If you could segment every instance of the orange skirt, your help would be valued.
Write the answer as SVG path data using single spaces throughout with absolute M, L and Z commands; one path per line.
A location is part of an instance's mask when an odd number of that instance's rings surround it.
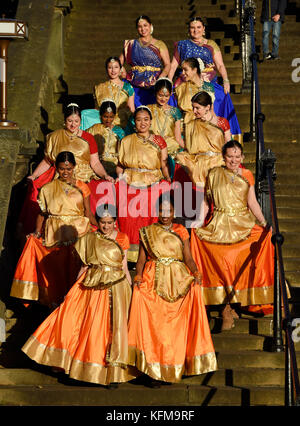
M 111 298 L 110 289 L 85 288 L 81 283 L 87 273 L 83 273 L 68 293 L 63 303 L 54 311 L 45 320 L 27 341 L 21 350 L 37 363 L 63 369 L 69 377 L 77 380 L 106 385 L 113 382 L 124 382 L 136 377 L 129 374 L 126 365 L 121 366 L 107 363 L 107 355 L 111 341 Z M 121 337 L 127 341 L 127 318 L 131 292 L 130 285 L 123 282 L 113 286 L 118 293 L 118 297 L 125 302 L 121 311 L 123 325 L 122 329 L 114 330 L 114 333 L 123 333 Z
M 238 303 L 242 306 L 253 305 L 261 305 L 273 303 L 274 297 L 274 247 L 271 241 L 271 233 L 265 230 L 256 224 L 252 230 L 250 236 L 244 240 L 235 244 L 216 244 L 199 239 L 193 229 L 191 236 L 191 252 L 199 270 L 203 274 L 202 283 L 204 302 L 207 305 L 215 305 L 227 303 Z
M 190 290 L 184 298 L 180 298 L 175 303 L 170 303 L 162 299 L 154 290 L 155 270 L 155 264 L 152 260 L 145 265 L 141 287 L 135 287 L 133 294 L 129 319 L 128 341 L 129 345 L 129 363 L 142 372 L 157 380 L 172 382 L 179 382 L 183 375 L 197 375 L 217 370 L 217 364 L 205 307 L 202 300 L 200 285 L 192 285 Z
M 81 266 L 80 260 L 73 246 L 68 246 L 48 248 L 43 246 L 41 237 L 40 239 L 30 235 L 27 240 L 16 268 L 10 294 L 11 296 L 29 301 L 38 301 L 42 304 L 51 307 L 56 306 L 63 301 L 64 297 L 76 280 Z

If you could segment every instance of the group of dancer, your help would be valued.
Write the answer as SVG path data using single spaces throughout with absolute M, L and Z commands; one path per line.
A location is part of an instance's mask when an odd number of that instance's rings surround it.
M 65 112 L 65 127 L 47 135 L 44 158 L 29 178 L 30 186 L 20 217 L 20 223 L 27 238 L 16 269 L 10 296 L 21 299 L 24 304 L 38 303 L 48 306 L 51 312 L 27 341 L 21 350 L 38 363 L 50 366 L 69 375 L 72 379 L 106 385 L 129 381 L 144 374 L 151 379 L 152 385 L 180 382 L 182 376 L 203 374 L 218 369 L 210 330 L 207 309 L 211 306 L 221 306 L 222 330 L 230 330 L 241 313 L 240 307 L 253 312 L 268 313 L 272 311 L 274 271 L 274 253 L 270 230 L 255 196 L 253 174 L 243 167 L 243 147 L 239 141 L 241 133 L 230 97 L 230 86 L 220 50 L 213 41 L 205 39 L 205 25 L 199 16 L 189 22 L 190 39 L 177 42 L 172 62 L 165 43 L 152 37 L 153 27 L 149 17 L 142 15 L 136 21 L 139 39 L 125 41 L 123 54 L 106 60 L 108 80 L 95 86 L 96 109 L 82 110 L 75 104 L 68 105 Z M 217 83 L 217 71 L 222 76 L 224 88 Z M 126 63 L 131 69 L 124 74 Z M 128 266 L 133 264 L 131 276 Z M 173 78 L 179 66 L 181 71 Z

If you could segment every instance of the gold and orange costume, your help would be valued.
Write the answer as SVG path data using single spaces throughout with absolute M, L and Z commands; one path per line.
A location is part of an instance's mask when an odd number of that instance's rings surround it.
M 153 224 L 140 230 L 140 237 L 148 256 L 143 272 L 142 283 L 134 289 L 129 320 L 129 332 L 128 336 L 129 348 L 129 363 L 140 371 L 155 379 L 170 382 L 179 382 L 183 375 L 195 375 L 217 370 L 217 364 L 206 312 L 201 293 L 201 288 L 198 284 L 194 285 L 194 278 L 189 271 L 184 262 L 183 251 L 183 241 L 190 237 L 185 227 L 179 224 L 173 224 L 172 229 L 167 231 L 159 224 Z

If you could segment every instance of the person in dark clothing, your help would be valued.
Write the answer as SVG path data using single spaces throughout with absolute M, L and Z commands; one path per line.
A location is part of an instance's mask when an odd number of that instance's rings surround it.
M 273 59 L 278 59 L 279 43 L 280 36 L 281 26 L 284 21 L 285 16 L 285 12 L 287 5 L 287 0 L 263 0 L 262 4 L 261 19 L 263 26 L 262 42 L 264 59 L 268 60 Z M 272 52 L 269 51 L 269 35 L 272 30 Z

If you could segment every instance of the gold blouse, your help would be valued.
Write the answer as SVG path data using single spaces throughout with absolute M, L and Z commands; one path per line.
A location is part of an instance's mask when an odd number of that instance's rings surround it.
M 211 95 L 212 99 L 212 103 L 214 102 L 215 98 L 213 87 L 211 84 L 204 82 L 199 86 L 195 84 L 195 83 L 191 81 L 187 81 L 182 83 L 174 89 L 177 97 L 178 107 L 184 112 L 192 112 L 192 105 L 191 100 L 193 96 L 201 90 L 205 91 Z
M 189 272 L 184 262 L 183 247 L 183 241 L 177 233 L 171 230 L 167 230 L 157 223 L 141 228 L 140 237 L 150 257 L 155 263 L 156 272 L 155 273 L 155 283 L 154 287 L 157 294 L 165 300 L 169 302 L 174 302 L 180 298 L 185 296 L 189 290 L 194 278 Z
M 42 212 L 48 215 L 45 223 L 44 240 L 43 244 L 47 247 L 51 247 L 57 245 L 66 245 L 74 243 L 80 237 L 86 234 L 90 228 L 90 219 L 84 216 L 84 204 L 82 191 L 76 186 L 69 184 L 58 179 L 54 180 L 44 185 L 40 190 L 38 197 L 38 202 Z
M 74 176 L 78 179 L 84 182 L 88 182 L 93 179 L 99 179 L 93 170 L 90 165 L 90 150 L 89 143 L 81 137 L 77 136 L 73 136 L 71 133 L 64 129 L 60 129 L 50 133 L 47 137 L 45 152 L 45 156 L 48 161 L 53 164 L 55 163 L 58 154 L 63 151 L 70 151 L 75 155 L 76 165 L 74 171 Z
M 165 110 L 165 109 L 160 108 L 157 104 L 148 105 L 152 115 L 151 129 L 153 133 L 159 135 L 165 139 L 167 146 L 168 154 L 175 155 L 181 147 L 180 146 L 175 137 L 175 118 L 173 113 L 172 115 L 172 107 Z
M 97 123 L 88 129 L 86 131 L 94 136 L 98 146 L 98 151 L 101 161 L 106 161 L 111 162 L 117 165 L 118 161 L 118 150 L 120 141 L 117 135 L 110 128 L 106 127 L 101 123 Z
M 124 90 L 124 85 L 121 87 L 114 83 L 110 81 L 106 81 L 106 82 L 96 85 L 94 90 L 96 99 L 99 107 L 104 99 L 111 99 L 116 103 L 117 112 L 114 121 L 114 125 L 119 125 L 123 128 L 125 128 L 129 119 L 131 115 L 131 112 L 127 104 L 129 97 L 128 91 Z
M 222 147 L 225 141 L 223 130 L 216 126 L 208 122 L 204 122 L 199 119 L 195 119 L 194 113 L 190 112 L 186 114 L 184 121 L 184 131 L 186 150 L 177 154 L 176 159 L 181 165 L 187 169 L 187 172 L 194 183 L 200 186 L 204 186 L 206 177 L 208 172 L 211 168 L 223 165 L 224 161 L 222 155 Z
M 116 241 L 105 236 L 99 232 L 90 232 L 76 242 L 75 247 L 84 265 L 89 266 L 83 284 L 87 287 L 98 287 L 102 289 L 110 287 L 126 279 L 126 275 L 123 269 L 123 265 L 124 253 L 122 249 Z
M 210 171 L 207 178 L 206 195 L 209 202 L 212 201 L 214 206 L 213 218 L 206 227 L 196 229 L 195 232 L 199 238 L 210 242 L 222 244 L 233 244 L 243 240 L 248 237 L 255 223 L 255 217 L 249 209 L 247 204 L 248 200 L 248 194 L 250 185 L 246 178 L 239 174 L 236 174 L 224 167 L 216 167 Z
M 124 176 L 128 184 L 139 186 L 147 186 L 160 181 L 163 177 L 161 169 L 161 149 L 158 143 L 154 142 L 157 138 L 154 134 L 154 141 L 149 140 L 145 141 L 136 134 L 132 134 L 123 138 L 121 142 L 119 154 L 119 162 L 122 168 L 124 168 Z

